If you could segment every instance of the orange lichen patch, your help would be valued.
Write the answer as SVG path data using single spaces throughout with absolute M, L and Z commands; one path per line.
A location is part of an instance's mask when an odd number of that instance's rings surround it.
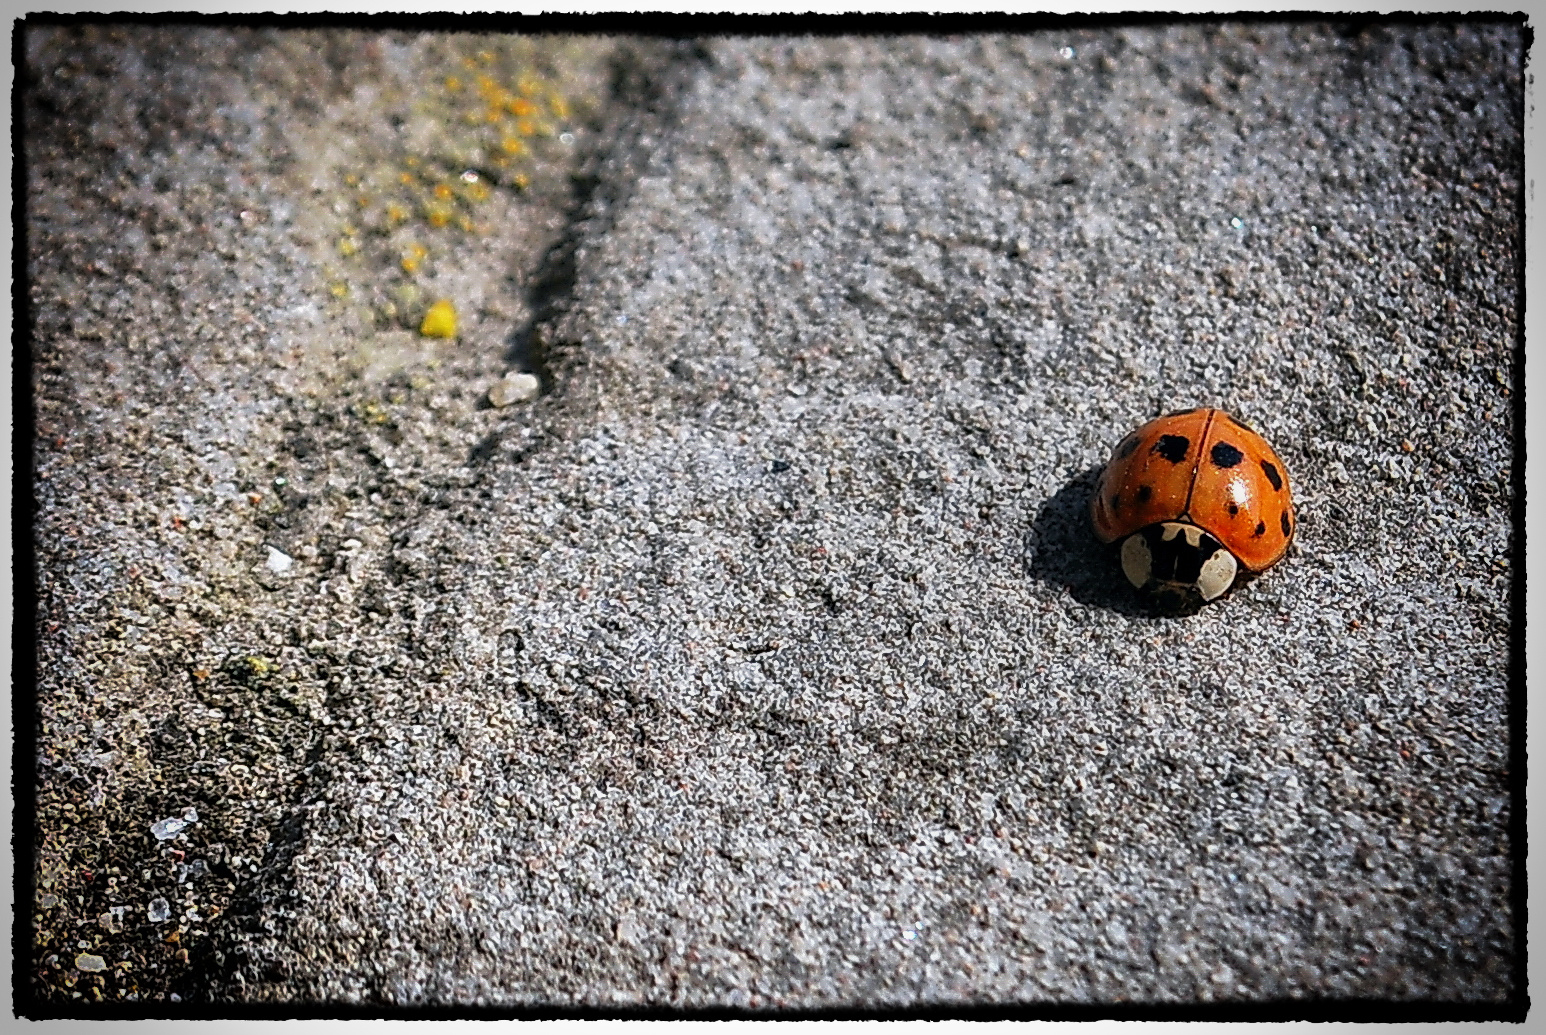
M 433 152 L 387 155 L 371 167 L 339 171 L 341 223 L 352 218 L 361 224 L 361 229 L 339 227 L 324 241 L 334 249 L 331 257 L 348 271 L 325 268 L 323 286 L 336 300 L 349 296 L 368 306 L 376 323 L 413 328 L 427 300 L 396 297 L 398 288 L 423 283 L 430 270 L 431 250 L 438 265 L 456 259 L 467 235 L 487 233 L 491 228 L 474 218 L 473 207 L 500 192 L 523 192 L 534 182 L 540 162 L 569 162 L 569 154 L 550 141 L 568 126 L 572 107 L 552 78 L 532 60 L 543 49 L 517 37 L 452 38 L 448 48 L 433 47 L 445 65 L 423 77 L 423 87 L 403 97 L 405 114 L 437 123 L 434 131 L 415 138 L 435 141 Z M 367 285 L 354 279 L 372 274 L 387 282 Z M 424 244 L 410 247 L 405 235 L 411 232 Z
M 412 273 L 416 271 L 424 258 L 428 256 L 428 249 L 417 243 L 412 243 L 405 251 L 400 260 L 400 264 L 405 272 Z

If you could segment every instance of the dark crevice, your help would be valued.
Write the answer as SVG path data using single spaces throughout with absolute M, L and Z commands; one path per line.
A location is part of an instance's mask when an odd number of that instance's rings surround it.
M 544 392 L 552 392 L 556 381 L 543 330 L 566 310 L 577 279 L 581 247 L 605 235 L 654 151 L 674 123 L 677 100 L 701 62 L 701 48 L 689 43 L 644 40 L 622 48 L 613 63 L 609 115 L 597 128 L 595 145 L 572 176 L 572 196 L 563 230 L 539 262 L 527 292 L 532 318 L 512 337 L 504 359 L 539 376 Z M 226 912 L 213 919 L 211 937 L 189 961 L 188 969 L 173 979 L 173 986 L 187 1002 L 215 1002 L 245 985 L 260 986 L 290 979 L 278 948 L 281 931 L 303 905 L 294 898 L 297 887 L 291 864 L 304 847 L 312 806 L 330 778 L 327 742 L 319 735 L 310 746 L 298 777 L 287 796 L 286 812 L 269 830 L 270 838 L 256 874 L 240 881 Z M 500 453 L 504 436 L 497 430 L 473 447 L 467 462 L 477 468 Z M 563 729 L 563 715 L 539 699 L 536 712 L 545 723 Z
M 546 329 L 567 310 L 576 283 L 581 246 L 604 236 L 627 201 L 635 183 L 659 143 L 675 124 L 678 104 L 694 73 L 708 60 L 704 47 L 693 41 L 639 41 L 620 50 L 613 63 L 610 90 L 613 114 L 595 136 L 596 144 L 571 177 L 573 194 L 563 231 L 540 259 L 526 291 L 530 317 L 511 337 L 504 359 L 511 367 L 529 371 L 539 378 L 544 395 L 556 388 L 555 362 Z
M 324 760 L 327 749 L 325 738 L 318 734 L 309 746 L 284 815 L 273 827 L 256 874 L 245 880 L 238 878 L 237 892 L 224 912 L 212 919 L 211 937 L 197 954 L 192 954 L 187 971 L 173 979 L 173 987 L 188 1002 L 216 1002 L 227 992 L 234 974 L 256 982 L 283 980 L 285 976 L 262 942 L 265 934 L 273 935 L 271 925 L 282 919 L 287 904 L 294 900 L 296 881 L 290 865 L 301 851 L 307 827 L 307 806 L 318 800 L 328 774 Z

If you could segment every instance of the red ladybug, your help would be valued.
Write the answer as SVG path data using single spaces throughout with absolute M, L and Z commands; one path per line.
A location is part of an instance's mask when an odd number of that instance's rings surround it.
M 1153 608 L 1170 613 L 1187 613 L 1227 592 L 1241 571 L 1253 576 L 1274 564 L 1286 553 L 1296 526 L 1287 471 L 1277 454 L 1257 433 L 1221 409 L 1198 408 L 1173 412 L 1144 425 L 1120 441 L 1100 478 L 1090 508 L 1096 534 L 1106 544 L 1119 541 L 1123 572 Z

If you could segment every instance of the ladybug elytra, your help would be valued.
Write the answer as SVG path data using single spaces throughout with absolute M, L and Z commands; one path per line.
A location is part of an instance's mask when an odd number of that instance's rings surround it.
M 1143 425 L 1120 441 L 1099 480 L 1090 510 L 1097 538 L 1106 543 L 1120 542 L 1122 572 L 1154 609 L 1173 614 L 1188 613 L 1224 594 L 1241 576 L 1259 573 L 1283 558 L 1297 527 L 1286 468 L 1275 452 L 1255 431 L 1220 409 L 1200 408 L 1173 412 Z

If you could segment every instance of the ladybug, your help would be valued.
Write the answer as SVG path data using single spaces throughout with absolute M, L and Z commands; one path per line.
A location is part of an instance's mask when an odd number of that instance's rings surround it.
M 1131 432 L 1116 446 L 1091 499 L 1091 516 L 1096 536 L 1104 543 L 1120 542 L 1121 570 L 1151 607 L 1166 614 L 1188 614 L 1224 594 L 1236 582 L 1264 571 L 1283 557 L 1293 538 L 1296 522 L 1287 470 L 1277 454 L 1254 430 L 1221 409 L 1197 408 L 1168 413 Z

